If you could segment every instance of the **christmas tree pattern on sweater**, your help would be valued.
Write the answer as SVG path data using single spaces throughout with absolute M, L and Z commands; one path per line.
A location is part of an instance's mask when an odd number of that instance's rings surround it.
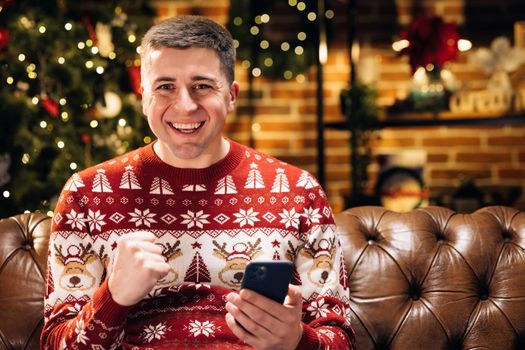
M 252 260 L 288 259 L 295 264 L 292 282 L 302 289 L 304 333 L 299 349 L 348 349 L 353 338 L 350 322 L 349 294 L 341 247 L 337 237 L 332 213 L 325 195 L 316 180 L 307 172 L 231 141 L 231 149 L 224 159 L 206 169 L 180 169 L 164 164 L 154 153 L 152 144 L 73 175 L 65 185 L 58 201 L 52 223 L 45 305 L 45 323 L 42 339 L 42 348 L 94 349 L 153 349 L 196 348 L 235 349 L 250 348 L 238 340 L 225 323 L 224 296 L 232 290 L 239 290 L 245 267 Z M 144 300 L 132 307 L 123 307 L 113 301 L 108 289 L 106 275 L 112 265 L 116 239 L 136 230 L 147 230 L 156 235 L 171 268 Z

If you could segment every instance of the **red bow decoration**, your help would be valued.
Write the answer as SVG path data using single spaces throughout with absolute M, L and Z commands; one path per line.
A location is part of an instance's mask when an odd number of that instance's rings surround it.
M 130 67 L 128 72 L 131 90 L 135 93 L 136 96 L 141 97 L 142 93 L 141 83 L 140 68 L 141 67 L 133 66 L 131 67 Z
M 0 50 L 2 50 L 6 48 L 8 44 L 10 36 L 10 34 L 8 30 L 4 28 L 0 28 Z
M 41 104 L 44 109 L 49 113 L 49 115 L 55 118 L 58 116 L 59 112 L 59 106 L 57 102 L 52 99 L 48 97 L 45 97 L 41 99 Z
M 430 64 L 440 67 L 446 62 L 456 58 L 458 50 L 457 45 L 459 38 L 457 31 L 457 27 L 455 23 L 446 23 L 439 17 L 429 17 L 420 16 L 413 21 L 406 30 L 401 33 L 400 37 L 409 41 L 409 46 L 401 50 L 400 53 L 409 55 L 409 62 L 414 73 L 418 67 L 424 67 Z

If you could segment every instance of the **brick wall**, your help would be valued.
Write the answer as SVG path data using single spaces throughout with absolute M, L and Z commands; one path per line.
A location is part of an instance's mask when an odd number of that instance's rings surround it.
M 372 149 L 374 154 L 412 149 L 424 150 L 428 156 L 424 171 L 425 181 L 431 191 L 448 197 L 463 176 L 473 178 L 478 186 L 487 191 L 525 191 L 525 126 L 517 125 L 496 126 L 389 128 L 376 132 Z M 361 50 L 361 58 L 366 57 L 374 63 L 379 93 L 378 104 L 385 106 L 407 95 L 411 74 L 406 57 L 399 57 L 391 50 L 390 45 L 396 34 L 417 13 L 439 14 L 447 21 L 456 21 L 460 26 L 460 33 L 473 41 L 474 47 L 487 46 L 496 35 L 506 35 L 512 38 L 512 23 L 518 19 L 525 19 L 525 10 L 518 0 L 478 0 L 474 1 L 458 0 L 425 1 L 407 0 L 368 0 L 359 2 L 356 19 Z M 254 109 L 251 115 L 246 92 L 248 83 L 246 70 L 238 65 L 235 71 L 242 90 L 236 113 L 230 117 L 227 133 L 232 138 L 316 173 L 316 100 L 315 67 L 306 73 L 304 82 L 272 80 L 260 77 L 254 79 Z M 339 93 L 347 84 L 349 77 L 346 16 L 348 10 L 344 2 L 327 1 L 328 5 L 335 6 L 336 15 L 330 24 L 332 34 L 329 46 L 329 58 L 324 70 L 325 120 L 341 120 Z M 348 143 L 349 132 L 326 129 L 326 191 L 336 212 L 344 208 L 343 196 L 349 192 L 350 175 Z M 156 0 L 154 4 L 161 18 L 179 14 L 199 14 L 208 16 L 226 24 L 229 5 L 229 0 L 171 1 Z M 469 64 L 465 53 L 448 66 L 459 81 L 467 83 L 470 88 L 483 88 L 488 78 L 483 72 Z M 373 188 L 379 168 L 375 162 L 369 166 L 369 189 Z M 525 195 L 514 205 L 525 210 Z M 486 16 L 488 9 L 494 15 Z M 492 28 L 490 33 L 483 28 Z

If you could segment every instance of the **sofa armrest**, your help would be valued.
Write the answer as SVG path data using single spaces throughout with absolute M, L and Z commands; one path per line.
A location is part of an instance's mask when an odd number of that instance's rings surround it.
M 39 349 L 39 339 L 43 324 L 43 314 L 45 275 L 47 263 L 47 256 L 51 218 L 45 214 L 27 213 L 0 220 L 0 343 L 0 350 Z

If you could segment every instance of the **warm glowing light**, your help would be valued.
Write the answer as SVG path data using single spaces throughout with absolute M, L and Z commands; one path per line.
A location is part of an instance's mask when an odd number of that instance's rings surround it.
M 96 72 L 99 74 L 103 74 L 104 72 L 104 68 L 100 66 L 99 65 L 96 69 Z
M 290 48 L 290 46 L 288 42 L 283 42 L 281 45 L 281 50 L 284 51 L 288 51 Z
M 47 216 L 52 217 L 53 217 L 54 213 L 53 211 L 47 211 L 46 215 L 47 213 Z
M 134 34 L 130 34 L 128 37 L 128 41 L 131 43 L 134 43 L 136 40 L 136 36 Z
M 31 98 L 33 99 L 31 100 L 34 105 L 38 104 L 39 102 L 39 98 L 35 96 L 36 97 Z
M 293 75 L 292 71 L 288 70 L 286 70 L 283 74 L 284 78 L 288 80 L 292 78 L 293 76 Z
M 304 75 L 302 74 L 298 74 L 296 77 L 296 81 L 299 83 L 303 83 L 305 80 L 306 79 Z
M 315 21 L 317 17 L 316 13 L 312 12 L 309 12 L 307 16 L 307 19 L 311 21 Z
M 92 61 L 87 61 L 85 64 L 86 68 L 90 69 L 91 68 L 95 65 L 94 64 Z
M 408 47 L 410 43 L 409 42 L 408 40 L 404 39 L 397 41 L 392 44 L 392 49 L 397 52 L 399 52 L 403 49 Z
M 64 112 L 61 113 L 61 117 L 64 122 L 67 122 L 69 119 L 68 113 L 64 111 Z
M 260 132 L 262 128 L 261 127 L 260 123 L 253 123 L 251 127 L 252 131 L 255 132 Z
M 58 61 L 59 64 L 64 64 L 65 62 L 65 58 L 63 57 L 59 57 L 57 61 Z
M 233 21 L 234 25 L 238 26 L 242 25 L 243 21 L 241 17 L 235 17 Z
M 14 83 L 14 78 L 10 76 L 6 78 L 7 85 L 8 84 L 10 85 Z
M 93 119 L 90 123 L 90 127 L 95 128 L 98 126 L 98 121 L 94 120 Z
M 4 191 L 3 192 L 3 197 L 5 198 L 9 198 L 10 196 L 10 192 L 6 190 Z
M 261 15 L 261 22 L 264 23 L 268 23 L 270 20 L 270 16 L 268 14 L 265 14 Z
M 58 141 L 57 143 L 57 147 L 61 149 L 63 149 L 65 147 L 65 143 L 62 141 Z
M 269 46 L 269 42 L 266 40 L 262 40 L 260 43 L 260 47 L 263 49 L 267 49 Z
M 38 30 L 39 30 L 40 34 L 41 32 L 42 34 L 46 32 L 46 27 L 44 26 L 40 26 Z
M 91 48 L 92 55 L 93 54 L 97 54 L 99 51 L 98 47 L 94 46 Z
M 21 160 L 23 164 L 25 164 L 29 163 L 30 159 L 30 155 L 28 153 L 24 153 Z
M 240 44 L 238 40 L 236 39 L 234 39 L 233 42 L 235 48 L 238 48 Z
M 333 10 L 327 10 L 325 13 L 325 17 L 328 19 L 333 19 L 335 14 Z
M 77 163 L 73 162 L 71 163 L 70 164 L 70 169 L 72 170 L 76 170 L 78 167 Z
M 18 60 L 22 62 L 25 60 L 26 56 L 23 54 L 19 54 L 18 56 Z
M 45 121 L 41 121 L 40 124 L 39 124 L 42 129 L 45 129 L 47 126 L 47 122 Z
M 246 60 L 244 60 L 241 62 L 241 66 L 246 69 L 250 68 L 251 65 L 250 61 Z
M 85 47 L 85 43 L 83 42 L 79 42 L 77 45 L 78 48 L 80 49 L 84 49 Z
M 93 41 L 91 39 L 87 39 L 89 40 L 85 40 L 87 41 L 85 42 L 88 47 L 91 47 L 93 45 Z
M 67 102 L 66 98 L 60 98 L 59 103 L 60 105 L 64 106 Z
M 304 48 L 301 46 L 297 46 L 294 50 L 294 51 L 296 54 L 297 55 L 302 55 L 304 52 Z
M 127 122 L 125 119 L 121 118 L 120 120 L 119 118 L 118 124 L 123 127 L 126 126 Z
M 70 31 L 72 28 L 72 24 L 68 22 L 68 23 L 65 24 L 64 28 L 68 31 Z
M 302 11 L 306 9 L 306 4 L 304 2 L 301 2 L 297 3 L 297 9 L 300 11 Z
M 328 52 L 327 44 L 326 41 L 323 41 L 319 43 L 319 60 L 321 64 L 326 64 L 327 60 Z
M 273 64 L 273 59 L 269 57 L 264 60 L 264 65 L 267 67 L 271 67 Z
M 470 50 L 472 47 L 472 42 L 468 40 L 464 39 L 459 39 L 457 43 L 458 50 L 462 52 L 464 52 Z
M 253 35 L 257 35 L 259 32 L 259 28 L 256 26 L 252 26 L 250 29 L 250 33 Z
M 145 144 L 147 144 L 151 143 L 152 140 L 151 137 L 147 136 L 145 136 L 143 140 Z
M 253 69 L 252 70 L 252 75 L 255 77 L 259 77 L 261 74 L 262 73 L 260 68 L 256 67 Z

